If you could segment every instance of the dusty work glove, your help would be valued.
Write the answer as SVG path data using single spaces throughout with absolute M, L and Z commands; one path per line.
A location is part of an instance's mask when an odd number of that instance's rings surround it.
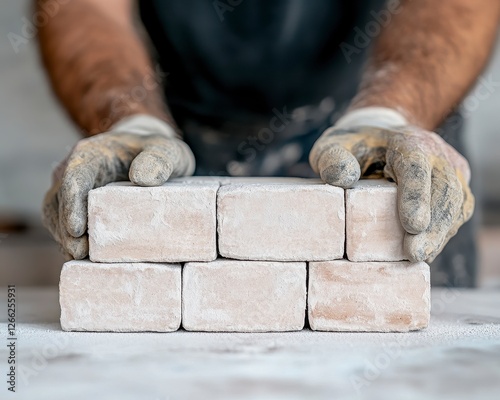
M 336 125 L 326 130 L 316 142 L 311 151 L 309 159 L 312 168 L 326 183 L 346 188 L 352 186 L 361 176 L 368 177 L 384 176 L 393 180 L 398 184 L 398 204 L 400 220 L 406 232 L 404 244 L 405 252 L 411 261 L 424 261 L 431 262 L 441 251 L 450 238 L 455 235 L 460 226 L 471 218 L 474 207 L 474 198 L 468 185 L 470 180 L 470 169 L 466 159 L 434 132 L 430 132 L 408 124 L 402 115 L 391 109 L 375 107 L 353 110 L 338 121 Z
M 157 118 L 144 115 L 136 115 L 121 121 L 112 127 L 110 131 L 79 141 L 67 157 L 54 171 L 52 185 L 45 197 L 43 207 L 43 223 L 57 241 L 68 258 L 82 259 L 88 255 L 87 221 L 87 206 L 88 192 L 92 189 L 105 185 L 111 182 L 129 180 L 141 186 L 160 186 L 171 177 L 190 175 L 194 172 L 195 162 L 193 154 L 187 145 L 177 137 L 172 127 Z

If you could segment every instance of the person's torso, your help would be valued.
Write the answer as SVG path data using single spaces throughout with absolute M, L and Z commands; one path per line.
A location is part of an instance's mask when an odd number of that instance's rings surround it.
M 384 0 L 354 0 L 348 1 L 312 0 L 140 0 L 141 17 L 156 49 L 161 67 L 167 74 L 166 94 L 172 111 L 180 117 L 244 120 L 252 116 L 269 114 L 273 108 L 286 106 L 290 109 L 309 104 L 316 104 L 326 97 L 331 97 L 337 103 L 345 102 L 354 95 L 364 61 L 367 46 L 356 48 L 355 37 L 384 5 Z M 345 48 L 356 50 L 346 56 Z

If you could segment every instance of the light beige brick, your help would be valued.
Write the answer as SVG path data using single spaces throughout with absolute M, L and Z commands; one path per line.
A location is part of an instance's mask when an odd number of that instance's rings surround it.
M 111 331 L 124 332 L 147 331 L 169 332 L 177 330 L 181 322 L 181 266 L 176 264 L 119 263 L 115 264 L 101 264 L 84 261 L 71 261 L 64 264 L 61 274 L 60 285 L 61 325 L 64 331 Z
M 223 257 L 246 260 L 294 261 L 329 260 L 342 258 L 344 253 L 345 223 L 344 190 L 314 181 L 306 181 L 302 183 L 285 184 L 271 183 L 239 184 L 229 184 L 220 188 L 217 203 L 218 235 L 219 252 Z
M 324 184 L 320 179 L 314 179 L 295 177 L 220 177 L 219 181 L 221 185 L 242 184 L 269 184 L 286 185 L 309 184 Z
M 295 177 L 265 177 L 253 176 L 243 177 L 221 176 L 190 176 L 186 177 L 172 178 L 170 182 L 188 183 L 189 184 L 196 183 L 217 182 L 223 186 L 235 184 L 289 184 L 320 184 L 323 182 L 319 179 L 315 179 Z
M 216 183 L 220 184 L 221 182 L 225 182 L 225 181 L 230 178 L 222 176 L 185 176 L 183 177 L 173 178 L 169 179 L 170 184 L 171 183 L 178 183 L 193 184 Z
M 421 329 L 428 326 L 430 315 L 430 275 L 429 266 L 423 262 L 412 264 L 408 262 L 373 262 L 355 263 L 345 260 L 338 260 L 329 262 L 314 262 L 309 264 L 308 314 L 311 329 L 323 331 L 364 331 L 403 332 Z
M 407 259 L 403 249 L 404 236 L 405 232 L 400 222 L 397 203 L 397 184 L 382 180 L 361 180 L 353 188 L 346 190 L 346 250 L 347 258 L 351 261 L 398 261 Z
M 168 183 L 159 187 L 138 187 L 130 183 L 112 184 L 89 192 L 89 219 L 88 223 L 89 241 L 89 255 L 91 260 L 97 262 L 164 262 L 209 261 L 216 259 L 216 197 L 219 186 L 218 182 L 180 183 Z
M 306 264 L 297 262 L 288 263 L 226 260 L 221 259 L 208 263 L 186 263 L 183 269 L 183 318 L 182 325 L 188 331 L 223 331 L 246 332 L 286 331 L 300 330 L 304 327 L 306 300 Z

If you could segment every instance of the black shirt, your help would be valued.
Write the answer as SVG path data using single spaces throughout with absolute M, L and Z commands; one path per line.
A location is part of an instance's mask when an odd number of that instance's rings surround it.
M 246 121 L 258 115 L 268 114 L 273 107 L 281 108 L 286 104 L 288 109 L 318 102 L 329 96 L 339 103 L 348 101 L 355 94 L 367 48 L 358 46 L 355 53 L 345 54 L 341 45 L 355 46 L 355 37 L 384 5 L 382 0 L 164 0 L 140 0 L 141 17 L 155 47 L 160 65 L 168 74 L 165 89 L 168 102 L 176 119 L 192 118 L 210 120 L 225 120 Z

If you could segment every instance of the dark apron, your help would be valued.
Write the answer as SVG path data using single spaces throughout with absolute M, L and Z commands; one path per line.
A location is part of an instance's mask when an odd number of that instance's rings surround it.
M 384 0 L 352 0 L 348 2 L 325 0 L 139 0 L 141 17 L 155 49 L 158 63 L 166 73 L 165 92 L 172 113 L 197 159 L 196 175 L 275 176 L 315 176 L 308 164 L 308 154 L 316 139 L 342 115 L 356 91 L 374 32 L 395 15 L 384 10 Z M 474 222 L 470 222 L 462 228 L 432 265 L 432 279 L 435 284 L 453 286 L 474 286 L 476 273 L 476 255 Z M 461 153 L 466 155 L 463 143 L 463 121 L 459 115 L 453 115 L 440 130 L 440 134 Z

